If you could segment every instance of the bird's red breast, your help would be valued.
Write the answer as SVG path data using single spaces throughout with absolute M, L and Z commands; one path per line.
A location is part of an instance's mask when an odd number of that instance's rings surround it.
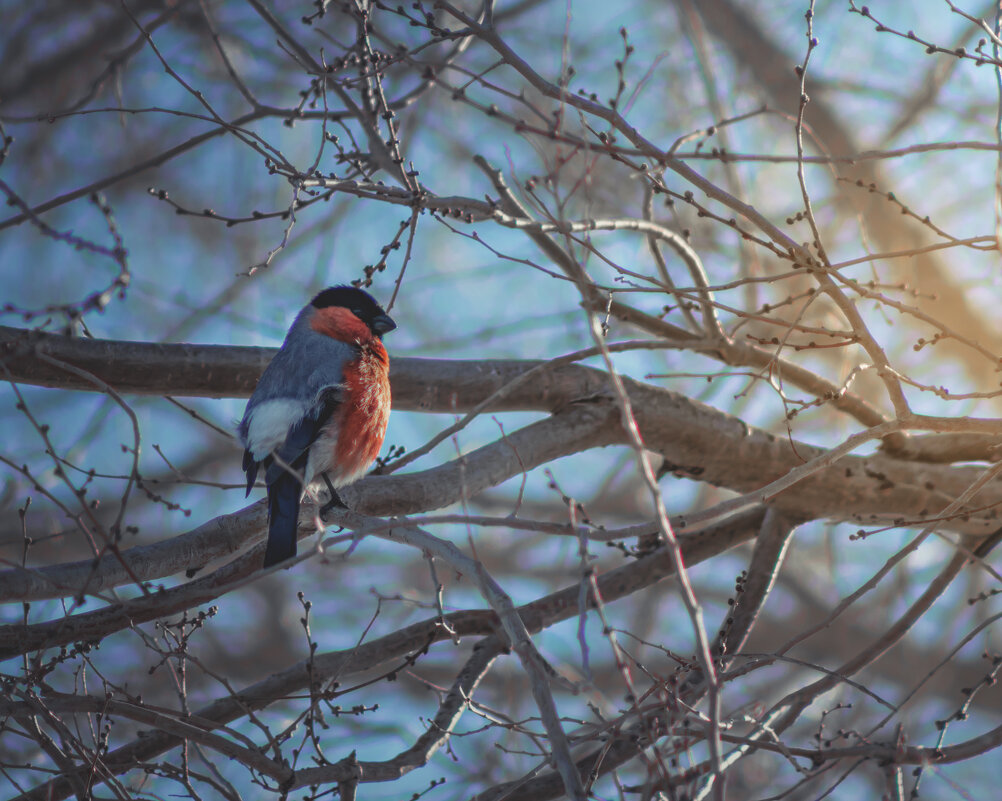
M 337 434 L 331 466 L 327 469 L 335 486 L 341 486 L 359 479 L 379 454 L 385 436 L 391 405 L 391 395 L 388 375 L 389 365 L 388 355 L 380 339 L 374 335 L 367 325 L 345 307 L 329 307 L 316 310 L 309 324 L 313 330 L 337 340 L 359 347 L 359 355 L 342 366 L 344 399 L 335 419 Z
M 391 405 L 391 395 L 388 374 L 388 356 L 381 342 L 373 336 L 370 342 L 362 346 L 360 357 L 344 366 L 345 399 L 340 418 L 339 432 L 334 457 L 337 472 L 342 473 L 349 482 L 360 477 L 379 454 L 385 436 Z

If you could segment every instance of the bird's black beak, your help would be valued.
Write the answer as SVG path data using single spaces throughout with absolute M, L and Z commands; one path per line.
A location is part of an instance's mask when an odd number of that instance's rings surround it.
M 397 327 L 396 323 L 385 313 L 381 313 L 372 320 L 370 328 L 376 335 L 381 336 L 393 330 Z

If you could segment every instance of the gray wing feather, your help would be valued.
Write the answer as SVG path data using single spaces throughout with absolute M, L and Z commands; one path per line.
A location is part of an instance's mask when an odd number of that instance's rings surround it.
M 241 438 L 246 446 L 249 420 L 254 408 L 266 401 L 289 399 L 311 408 L 322 403 L 321 395 L 331 388 L 340 386 L 344 380 L 342 365 L 356 354 L 352 345 L 332 339 L 311 329 L 309 325 L 309 307 L 297 317 L 279 351 L 266 368 L 249 400 L 242 420 L 238 428 Z M 290 420 L 290 427 L 297 422 Z
M 271 473 L 272 459 L 261 451 L 260 420 L 255 435 L 257 453 L 251 452 L 250 431 L 255 409 L 265 402 L 288 401 L 290 418 L 285 434 L 274 433 L 280 440 L 273 452 L 288 464 L 301 459 L 340 403 L 343 377 L 342 364 L 355 356 L 355 347 L 311 330 L 309 323 L 312 310 L 308 307 L 299 314 L 282 346 L 264 371 L 248 403 L 238 429 L 239 436 L 246 449 L 244 459 L 248 492 L 253 484 L 261 462 L 265 463 L 266 472 Z M 265 442 L 275 440 L 265 435 Z

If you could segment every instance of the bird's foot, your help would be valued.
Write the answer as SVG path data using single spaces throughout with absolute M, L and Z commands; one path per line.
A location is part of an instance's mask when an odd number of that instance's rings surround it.
M 326 472 L 321 474 L 330 494 L 330 500 L 319 509 L 319 514 L 322 518 L 331 510 L 337 508 L 348 508 L 337 492 L 330 480 Z

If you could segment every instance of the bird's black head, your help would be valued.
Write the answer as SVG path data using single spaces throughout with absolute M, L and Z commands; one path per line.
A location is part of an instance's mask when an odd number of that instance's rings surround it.
M 380 336 L 396 328 L 396 324 L 386 313 L 372 296 L 363 290 L 350 286 L 340 285 L 325 289 L 313 298 L 311 305 L 318 309 L 333 307 L 343 307 L 350 311 L 370 328 L 375 335 Z

